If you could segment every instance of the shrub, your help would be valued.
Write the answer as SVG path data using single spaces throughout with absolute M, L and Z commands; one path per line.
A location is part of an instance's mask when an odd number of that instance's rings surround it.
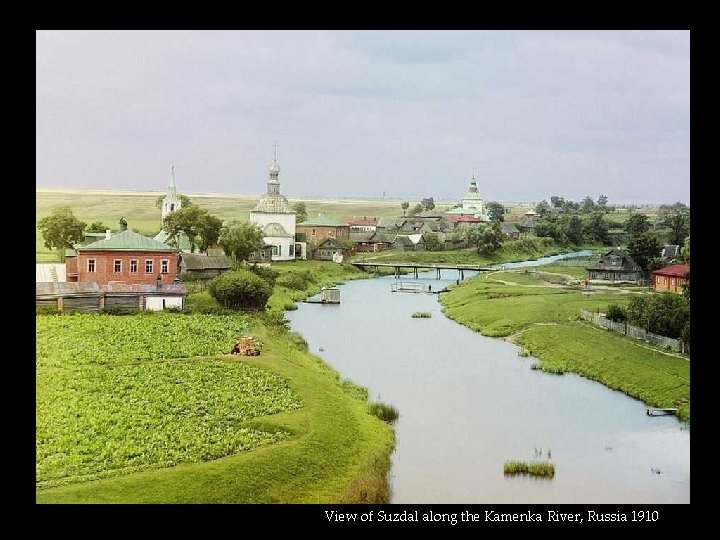
M 292 271 L 279 278 L 277 282 L 280 285 L 290 289 L 301 291 L 307 289 L 309 285 L 315 283 L 315 278 L 309 270 L 302 270 L 298 271 Z
M 612 321 L 617 322 L 623 322 L 627 320 L 627 313 L 624 307 L 620 306 L 616 304 L 610 304 L 606 310 L 606 318 Z
M 127 315 L 134 315 L 138 313 L 139 309 L 137 308 L 133 308 L 118 306 L 107 306 L 101 310 L 102 313 L 110 315 L 122 316 Z
M 274 286 L 280 273 L 274 270 L 269 267 L 263 266 L 259 266 L 256 264 L 248 266 L 248 270 L 255 274 L 264 279 L 272 286 Z
M 429 312 L 415 312 L 412 314 L 412 318 L 431 318 L 432 316 L 433 315 Z
M 399 413 L 397 409 L 393 406 L 378 402 L 374 402 L 369 404 L 369 412 L 380 419 L 388 423 L 393 423 L 399 417 Z
M 272 287 L 266 280 L 247 270 L 241 269 L 223 273 L 212 280 L 208 284 L 208 290 L 211 296 L 226 308 L 246 310 L 263 310 L 272 292 Z

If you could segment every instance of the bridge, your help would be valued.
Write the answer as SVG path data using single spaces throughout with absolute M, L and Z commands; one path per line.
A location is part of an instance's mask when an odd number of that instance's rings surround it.
M 464 271 L 470 271 L 485 272 L 494 271 L 493 268 L 469 264 L 433 263 L 397 262 L 351 262 L 350 264 L 360 268 L 369 267 L 374 267 L 376 272 L 381 267 L 389 267 L 395 269 L 395 277 L 397 278 L 402 274 L 401 269 L 406 268 L 412 268 L 415 278 L 418 278 L 418 269 L 424 269 L 431 270 L 436 268 L 436 278 L 441 279 L 441 270 L 457 270 L 460 274 L 460 279 L 464 279 Z

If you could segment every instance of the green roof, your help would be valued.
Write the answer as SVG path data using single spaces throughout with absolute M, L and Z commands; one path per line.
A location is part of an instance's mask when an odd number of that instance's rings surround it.
M 309 218 L 302 222 L 297 224 L 299 226 L 329 226 L 333 227 L 344 226 L 349 226 L 346 224 L 331 218 L 322 215 L 315 217 Z
M 178 246 L 182 251 L 187 252 L 191 252 L 191 243 L 188 237 L 184 232 L 180 232 L 177 236 L 177 242 Z M 163 243 L 167 245 L 171 245 L 170 240 L 170 235 L 166 230 L 161 230 L 153 239 L 156 241 Z
M 112 236 L 108 239 L 104 239 L 87 245 L 78 247 L 76 251 L 154 251 L 175 252 L 179 251 L 178 249 L 135 232 L 126 230 Z

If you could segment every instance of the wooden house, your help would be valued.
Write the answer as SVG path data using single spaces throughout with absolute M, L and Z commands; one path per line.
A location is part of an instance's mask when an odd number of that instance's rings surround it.
M 586 268 L 588 279 L 615 282 L 623 282 L 638 283 L 642 278 L 642 269 L 626 252 L 618 250 L 611 250 L 601 256 L 598 262 L 591 265 Z

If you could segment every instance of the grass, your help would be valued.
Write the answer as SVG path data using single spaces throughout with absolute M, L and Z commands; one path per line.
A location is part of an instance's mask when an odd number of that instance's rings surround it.
M 374 402 L 369 404 L 369 412 L 378 418 L 388 423 L 392 423 L 396 421 L 399 417 L 399 412 L 396 407 L 382 403 L 378 402 Z
M 586 268 L 584 266 L 568 265 L 553 265 L 555 264 L 541 267 L 542 268 L 538 270 L 544 274 L 560 274 L 569 275 L 577 279 L 585 279 L 587 276 Z
M 239 364 L 268 374 L 273 380 L 286 381 L 290 391 L 303 406 L 251 419 L 250 423 L 268 433 L 290 433 L 289 437 L 281 441 L 198 463 L 183 463 L 169 468 L 144 470 L 121 476 L 36 490 L 36 502 L 76 503 L 316 503 L 373 501 L 386 503 L 388 495 L 387 477 L 394 440 L 393 430 L 385 423 L 368 413 L 368 403 L 356 385 L 341 381 L 337 373 L 316 357 L 308 354 L 302 340 L 282 326 L 265 324 L 261 317 L 251 317 L 249 332 L 265 343 L 260 357 L 224 357 L 220 360 L 203 360 L 221 366 Z M 70 364 L 68 368 L 38 367 L 38 373 L 91 370 L 107 372 L 138 367 L 124 368 L 112 362 L 100 362 L 85 366 Z M 93 443 L 94 430 L 80 430 L 75 433 L 81 446 Z M 68 417 L 81 411 L 79 402 L 63 399 Z M 45 400 L 50 398 L 41 379 L 38 383 L 38 399 Z M 168 370 L 187 364 L 182 361 L 162 362 Z M 196 407 L 208 406 L 215 398 L 207 397 L 195 403 Z M 102 393 L 83 392 L 77 390 L 89 399 L 103 397 Z M 240 394 L 237 398 L 254 400 L 260 392 L 253 392 L 254 396 Z M 52 422 L 49 429 L 59 431 L 61 427 Z M 55 317 L 72 321 L 76 316 Z M 215 385 L 214 379 L 205 381 L 204 385 Z M 126 321 L 142 316 L 117 318 Z M 184 318 L 193 316 L 178 314 L 172 317 Z M 167 406 L 177 403 L 174 397 Z M 274 394 L 271 385 L 267 391 Z
M 503 466 L 504 474 L 507 475 L 528 474 L 534 476 L 549 478 L 554 477 L 555 472 L 555 468 L 553 464 L 548 462 L 532 461 L 530 462 L 511 460 L 504 462 Z
M 413 319 L 414 318 L 431 318 L 432 316 L 433 315 L 429 312 L 415 312 L 411 315 Z
M 664 408 L 679 407 L 678 417 L 684 420 L 690 420 L 690 361 L 677 356 L 664 354 L 655 349 L 647 348 L 644 343 L 629 337 L 607 331 L 582 322 L 577 322 L 554 326 L 540 325 L 531 327 L 517 339 L 535 357 L 541 359 L 540 369 L 549 372 L 560 370 L 571 371 L 637 398 L 651 406 Z
M 531 287 L 519 285 L 507 285 L 492 281 L 492 277 L 499 274 L 474 278 L 454 287 L 440 298 L 444 312 L 451 318 L 482 334 L 494 337 L 511 337 L 529 354 L 541 360 L 533 368 L 549 373 L 560 374 L 571 371 L 637 398 L 654 407 L 678 407 L 678 418 L 690 421 L 690 364 L 687 358 L 667 354 L 661 349 L 629 337 L 607 331 L 579 321 L 579 309 L 604 311 L 609 303 L 627 305 L 629 295 L 622 289 L 592 293 L 557 287 Z

